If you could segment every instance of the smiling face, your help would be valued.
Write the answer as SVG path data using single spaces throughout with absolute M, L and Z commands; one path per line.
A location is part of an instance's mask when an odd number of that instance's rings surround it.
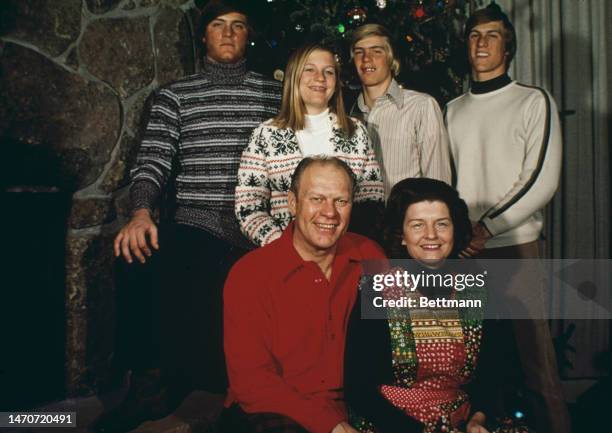
M 307 58 L 300 76 L 299 85 L 299 94 L 306 108 L 308 114 L 318 114 L 322 112 L 327 108 L 336 88 L 336 67 L 334 58 L 331 52 L 316 49 Z
M 504 28 L 502 21 L 492 21 L 475 26 L 468 35 L 468 54 L 474 80 L 479 81 L 486 81 L 498 77 L 506 72 L 506 59 L 507 55 L 505 47 Z
M 296 249 L 305 260 L 319 257 L 323 254 L 334 254 L 336 245 L 339 239 L 346 231 L 350 217 L 352 205 L 352 188 L 348 174 L 341 169 L 330 164 L 320 163 L 314 163 L 306 168 L 300 179 L 297 196 L 291 190 L 288 194 L 289 209 L 295 220 L 293 243 Z
M 244 57 L 248 36 L 247 19 L 245 15 L 236 12 L 232 12 L 217 17 L 207 25 L 205 34 L 202 40 L 206 46 L 206 55 L 210 60 L 220 63 L 236 63 Z
M 358 41 L 353 48 L 353 60 L 362 85 L 368 87 L 382 87 L 387 88 L 391 82 L 392 74 L 389 63 L 388 44 L 384 38 L 380 36 L 368 36 Z
M 410 205 L 406 211 L 403 224 L 403 237 L 402 244 L 406 246 L 407 251 L 410 257 L 430 267 L 436 267 L 451 254 L 454 244 L 454 228 L 448 207 L 443 201 L 421 201 Z

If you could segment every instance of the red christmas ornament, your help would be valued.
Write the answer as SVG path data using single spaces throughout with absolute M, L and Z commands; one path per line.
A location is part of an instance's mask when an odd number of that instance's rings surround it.
M 420 6 L 415 9 L 413 14 L 415 18 L 419 20 L 424 18 L 426 17 L 426 13 L 424 7 L 422 6 Z
M 357 7 L 352 9 L 347 12 L 347 17 L 349 21 L 356 25 L 360 25 L 364 23 L 367 18 L 367 14 L 365 9 L 360 7 Z

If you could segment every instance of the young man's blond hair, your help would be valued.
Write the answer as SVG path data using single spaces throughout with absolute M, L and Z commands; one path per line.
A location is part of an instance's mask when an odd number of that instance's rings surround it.
M 377 24 L 366 24 L 356 29 L 352 34 L 350 50 L 351 58 L 354 56 L 355 45 L 360 41 L 368 37 L 375 36 L 382 37 L 384 41 L 384 47 L 387 57 L 387 63 L 391 72 L 393 77 L 396 77 L 400 71 L 400 62 L 395 56 L 393 47 L 391 41 L 391 36 L 384 26 Z

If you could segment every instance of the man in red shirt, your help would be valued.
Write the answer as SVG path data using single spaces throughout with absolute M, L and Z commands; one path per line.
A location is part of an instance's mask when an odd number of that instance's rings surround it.
M 298 433 L 357 433 L 347 422 L 347 414 L 342 394 L 345 336 L 348 317 L 354 303 L 362 269 L 360 261 L 366 259 L 383 259 L 384 255 L 378 245 L 362 236 L 346 232 L 351 212 L 354 182 L 350 168 L 337 158 L 313 157 L 304 159 L 295 170 L 288 198 L 294 220 L 278 240 L 245 256 L 232 269 L 224 287 L 224 337 L 230 388 L 229 398 L 240 405 L 234 409 L 247 425 L 246 430 L 259 432 L 276 431 Z

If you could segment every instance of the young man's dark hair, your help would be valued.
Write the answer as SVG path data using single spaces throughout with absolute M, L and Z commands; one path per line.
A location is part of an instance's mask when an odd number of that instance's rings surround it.
M 469 18 L 465 27 L 464 37 L 467 43 L 469 35 L 473 28 L 481 24 L 496 21 L 501 21 L 504 28 L 505 49 L 507 53 L 506 62 L 506 69 L 508 69 L 515 55 L 517 47 L 517 42 L 516 33 L 513 25 L 509 18 L 501 9 L 499 5 L 493 3 L 486 7 L 475 11 Z
M 197 30 L 198 39 L 202 37 L 205 34 L 207 26 L 217 17 L 233 12 L 243 14 L 247 19 L 247 23 L 249 35 L 249 39 L 253 39 L 254 35 L 254 30 L 252 24 L 252 19 L 250 16 L 248 5 L 248 0 L 211 0 L 202 8 Z

